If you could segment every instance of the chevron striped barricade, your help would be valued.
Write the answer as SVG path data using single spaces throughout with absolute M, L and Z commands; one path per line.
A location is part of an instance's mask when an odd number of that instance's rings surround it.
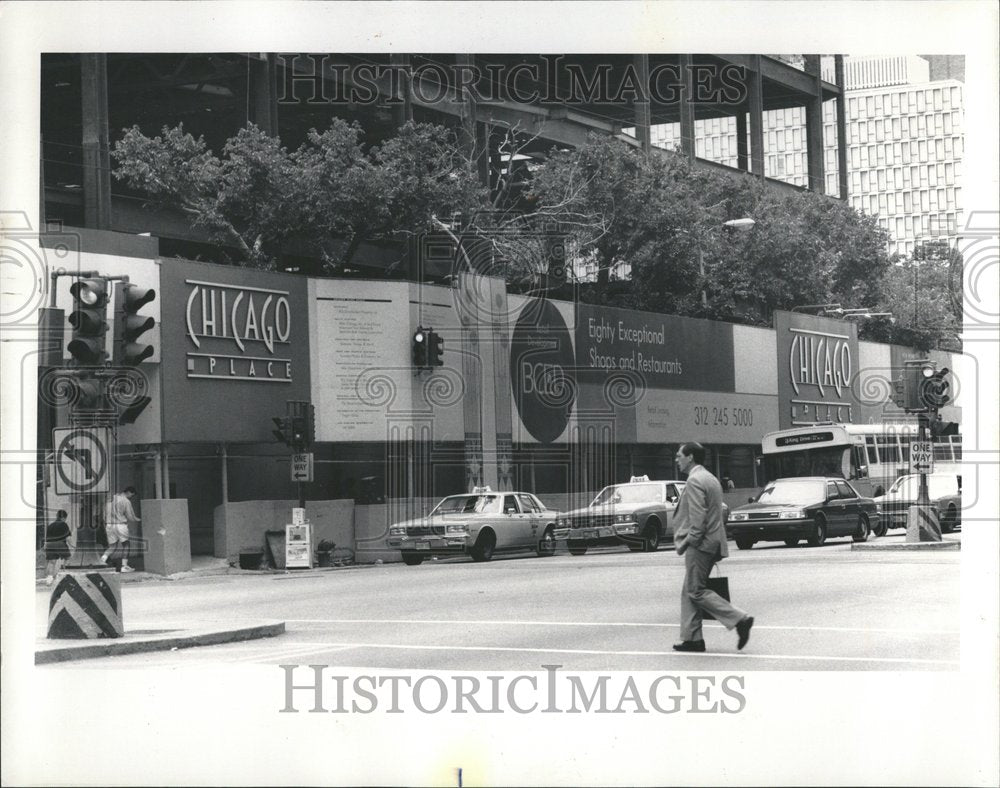
M 937 509 L 932 506 L 913 505 L 908 508 L 906 542 L 941 542 L 942 538 Z
M 90 639 L 123 637 L 124 633 L 120 580 L 115 573 L 92 572 L 61 575 L 50 598 L 47 638 L 52 639 Z

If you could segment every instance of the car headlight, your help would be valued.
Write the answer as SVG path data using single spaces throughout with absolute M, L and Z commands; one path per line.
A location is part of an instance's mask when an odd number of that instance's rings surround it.
M 741 512 L 737 512 L 733 513 L 729 516 L 729 521 L 747 521 L 749 518 L 749 514 Z
M 468 534 L 469 529 L 467 524 L 461 523 L 463 524 L 447 524 L 445 530 L 445 535 L 463 535 Z
M 613 522 L 619 523 L 623 523 L 630 522 L 634 519 L 631 515 L 625 514 L 616 514 Z
M 790 511 L 785 511 L 779 512 L 778 517 L 780 519 L 804 519 L 809 515 L 803 510 L 794 510 Z
M 389 534 L 392 536 L 406 536 L 406 526 L 400 525 L 392 525 L 389 530 Z

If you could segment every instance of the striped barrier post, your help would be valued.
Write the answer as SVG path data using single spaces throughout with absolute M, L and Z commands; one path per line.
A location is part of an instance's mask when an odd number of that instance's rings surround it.
M 908 508 L 906 542 L 941 542 L 942 538 L 937 509 L 932 506 L 913 505 Z
M 69 573 L 61 576 L 53 590 L 50 600 L 47 638 L 52 639 L 90 639 L 123 637 L 124 633 L 120 580 L 114 572 Z

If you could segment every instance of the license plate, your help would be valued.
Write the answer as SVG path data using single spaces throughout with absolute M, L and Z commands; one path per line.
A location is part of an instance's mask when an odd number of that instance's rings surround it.
M 417 543 L 415 546 L 417 550 L 429 550 L 430 548 L 430 544 L 428 543 Z

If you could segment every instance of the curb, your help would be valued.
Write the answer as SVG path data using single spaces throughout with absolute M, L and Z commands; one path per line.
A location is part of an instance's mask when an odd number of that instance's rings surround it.
M 957 551 L 961 549 L 961 541 L 945 540 L 940 542 L 913 542 L 881 543 L 877 542 L 871 543 L 852 543 L 851 547 L 852 551 L 856 550 L 867 551 L 937 551 L 946 550 Z
M 270 621 L 265 623 L 233 629 L 187 629 L 161 630 L 159 634 L 153 634 L 142 639 L 128 640 L 129 634 L 123 639 L 109 639 L 75 642 L 71 645 L 56 645 L 39 649 L 37 645 L 57 642 L 43 639 L 36 642 L 35 665 L 112 656 L 221 644 L 276 636 L 285 633 L 285 621 Z

